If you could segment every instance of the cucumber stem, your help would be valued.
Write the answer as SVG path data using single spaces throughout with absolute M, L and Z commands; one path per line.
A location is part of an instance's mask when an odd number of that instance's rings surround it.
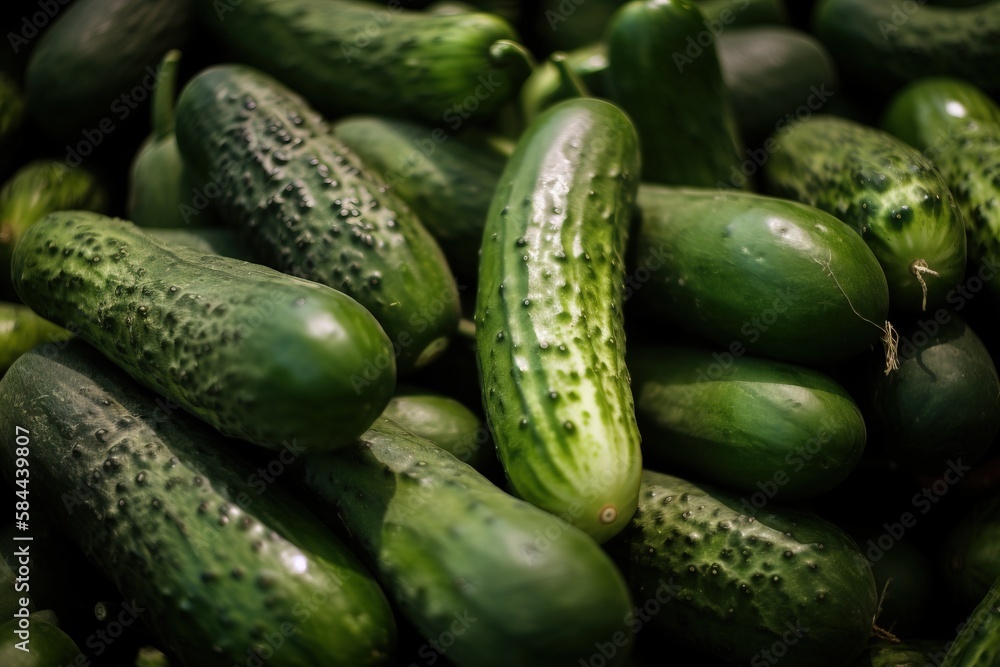
M 927 291 L 927 287 L 922 274 L 927 274 L 939 277 L 939 273 L 929 268 L 925 260 L 921 258 L 914 261 L 910 266 L 911 273 L 913 273 L 921 287 L 922 291 L 922 311 L 926 311 Z
M 181 55 L 180 51 L 173 49 L 166 53 L 160 63 L 157 82 L 153 92 L 152 107 L 152 125 L 155 139 L 159 141 L 164 139 L 174 132 L 174 107 L 176 92 L 176 82 L 178 66 Z

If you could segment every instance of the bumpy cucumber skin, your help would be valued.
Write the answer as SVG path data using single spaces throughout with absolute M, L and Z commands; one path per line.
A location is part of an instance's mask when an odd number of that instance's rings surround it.
M 230 11 L 218 12 L 215 0 L 195 0 L 204 22 L 216 32 L 237 58 L 277 77 L 304 96 L 329 118 L 350 113 L 378 113 L 414 118 L 456 129 L 472 117 L 488 117 L 512 97 L 531 70 L 526 53 L 507 42 L 516 42 L 519 36 L 504 18 L 486 13 L 439 15 L 402 9 L 401 3 L 388 7 L 380 3 L 333 0 L 244 0 Z
M 15 250 L 13 266 L 15 287 L 24 302 L 45 318 L 73 329 L 137 380 L 211 424 L 222 433 L 276 449 L 290 442 L 307 449 L 330 449 L 350 442 L 369 426 L 388 403 L 395 383 L 392 345 L 371 314 L 348 296 L 329 288 L 240 260 L 200 254 L 184 246 L 160 243 L 132 223 L 87 212 L 57 212 L 31 226 Z
M 379 420 L 353 447 L 333 455 L 309 456 L 306 463 L 307 484 L 338 510 L 338 514 L 371 562 L 385 589 L 427 638 L 439 637 L 461 618 L 467 625 L 447 650 L 449 660 L 462 667 L 574 667 L 595 652 L 595 641 L 608 640 L 617 632 L 626 633 L 626 620 L 632 606 L 625 582 L 612 561 L 589 536 L 551 515 L 503 492 L 467 465 L 431 443 L 410 434 L 389 420 Z M 620 665 L 629 651 L 623 644 L 607 665 Z
M 882 127 L 925 153 L 939 169 L 962 212 L 966 227 L 969 273 L 975 273 L 987 283 L 996 297 L 1000 298 L 1000 163 L 1000 106 L 980 89 L 964 81 L 946 77 L 928 77 L 909 85 L 890 101 L 882 121 Z
M 996 64 L 1000 58 L 1000 0 L 989 0 L 968 8 L 938 7 L 926 2 L 904 7 L 894 0 L 821 0 L 814 9 L 813 31 L 831 52 L 845 76 L 877 95 L 884 96 L 918 77 L 930 75 L 951 75 L 996 92 L 1000 91 L 1000 82 L 996 75 Z
M 646 184 L 639 187 L 638 206 L 642 218 L 636 245 L 635 267 L 647 267 L 651 278 L 636 290 L 628 308 L 709 339 L 735 353 L 748 352 L 795 363 L 817 363 L 850 358 L 878 344 L 889 303 L 885 277 L 872 252 L 858 236 L 830 214 L 797 202 L 747 193 L 696 188 L 676 188 Z
M 727 180 L 740 161 L 743 147 L 735 117 L 725 88 L 714 41 L 697 57 L 675 61 L 676 54 L 683 54 L 689 40 L 706 30 L 702 16 L 696 6 L 688 0 L 637 0 L 625 4 L 616 11 L 607 30 L 609 98 L 621 106 L 635 122 L 642 148 L 642 179 L 646 182 L 710 187 Z
M 723 371 L 712 350 L 682 346 L 645 346 L 629 351 L 628 359 L 645 458 L 662 466 L 677 465 L 696 471 L 699 477 L 739 492 L 759 492 L 759 484 L 781 479 L 777 493 L 782 500 L 820 495 L 835 487 L 855 468 L 865 448 L 866 428 L 860 409 L 844 388 L 821 372 L 781 362 L 746 356 L 737 358 Z
M 271 647 L 274 665 L 310 666 L 390 665 L 396 630 L 391 611 L 380 588 L 353 554 L 302 506 L 273 485 L 261 493 L 248 481 L 254 477 L 252 466 L 240 462 L 231 443 L 182 412 L 166 412 L 159 397 L 144 390 L 88 346 L 76 342 L 52 359 L 33 351 L 19 359 L 0 383 L 0 424 L 12 437 L 4 439 L 0 468 L 9 482 L 15 480 L 15 426 L 28 430 L 33 503 L 83 548 L 86 555 L 118 588 L 124 598 L 144 610 L 140 616 L 158 638 L 192 667 L 240 664 L 268 649 L 267 637 L 283 637 L 281 647 Z
M 495 188 L 506 162 L 506 156 L 483 146 L 479 146 L 460 137 L 447 135 L 426 125 L 384 116 L 354 116 L 339 120 L 333 126 L 334 133 L 389 185 L 414 211 L 421 222 L 438 242 L 456 276 L 467 285 L 473 284 L 478 274 L 478 257 L 483 228 Z
M 988 592 L 976 606 L 966 621 L 944 658 L 941 667 L 992 667 L 1000 663 L 1000 577 L 994 581 Z
M 841 118 L 816 114 L 775 134 L 776 149 L 764 166 L 766 187 L 771 194 L 801 201 L 831 213 L 859 233 L 873 251 L 885 273 L 890 293 L 890 305 L 894 312 L 918 312 L 939 307 L 963 277 L 967 260 L 963 217 L 957 203 L 934 164 L 915 149 L 884 131 Z M 925 308 L 922 288 L 911 265 L 919 259 L 940 275 L 922 274 L 927 289 Z
M 641 470 L 638 433 L 624 352 L 623 299 L 625 270 L 623 257 L 640 165 L 636 132 L 624 112 L 610 103 L 589 97 L 560 102 L 539 117 L 522 135 L 498 185 L 484 230 L 475 316 L 478 364 L 486 417 L 512 489 L 519 496 L 562 517 L 602 542 L 624 528 L 635 507 Z
M 649 600 L 667 583 L 671 597 L 651 619 L 648 630 L 675 647 L 675 642 L 738 665 L 767 663 L 762 652 L 779 643 L 788 649 L 779 662 L 789 667 L 840 667 L 858 655 L 870 635 L 877 604 L 875 581 L 867 560 L 850 538 L 834 525 L 812 514 L 796 510 L 765 507 L 748 516 L 737 495 L 657 472 L 645 470 L 639 508 L 630 525 L 606 546 L 624 570 L 635 600 Z
M 193 18 L 193 0 L 82 0 L 63 11 L 39 39 L 31 54 L 25 75 L 25 89 L 29 112 L 47 134 L 72 139 L 74 134 L 105 118 L 117 122 L 131 109 L 120 97 L 143 83 L 148 67 L 154 70 L 162 55 L 170 48 L 180 46 L 187 37 Z
M 458 323 L 460 311 L 457 285 L 441 250 L 414 212 L 349 150 L 299 95 L 269 76 L 243 65 L 220 65 L 202 71 L 185 86 L 176 108 L 176 133 L 182 155 L 199 182 L 216 182 L 219 194 L 212 202 L 219 216 L 248 240 L 262 263 L 295 276 L 327 285 L 350 295 L 374 314 L 398 350 L 397 366 L 401 374 L 431 362 L 445 348 Z
M 0 294 L 8 298 L 15 296 L 11 278 L 11 258 L 14 248 L 21 236 L 35 222 L 53 211 L 72 209 L 105 212 L 109 205 L 109 197 L 104 187 L 93 173 L 82 167 L 71 168 L 59 161 L 39 159 L 28 163 L 20 168 L 0 189 Z
M 942 475 L 952 463 L 970 466 L 982 459 L 1000 430 L 1000 380 L 989 351 L 977 334 L 959 316 L 942 310 L 933 318 L 897 319 L 895 323 L 899 335 L 898 368 L 888 375 L 880 370 L 880 360 L 873 359 L 867 373 L 872 408 L 867 416 L 869 425 L 885 439 L 889 455 L 905 468 L 925 474 Z
M 28 307 L 17 303 L 0 302 L 0 376 L 4 373 L 17 358 L 37 345 L 51 343 L 60 346 L 52 349 L 58 350 L 62 343 L 71 337 L 72 333 L 39 316 Z

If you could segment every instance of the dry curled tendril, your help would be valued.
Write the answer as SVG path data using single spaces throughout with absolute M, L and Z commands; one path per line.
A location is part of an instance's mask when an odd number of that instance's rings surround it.
M 916 278 L 921 287 L 922 293 L 922 305 L 921 310 L 926 312 L 927 292 L 927 287 L 922 274 L 932 275 L 939 278 L 939 273 L 929 268 L 925 260 L 920 258 L 911 263 L 910 270 Z

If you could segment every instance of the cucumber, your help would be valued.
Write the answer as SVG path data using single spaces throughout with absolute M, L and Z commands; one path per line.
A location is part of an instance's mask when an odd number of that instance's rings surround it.
M 242 664 L 274 656 L 276 665 L 350 667 L 391 664 L 395 640 L 394 617 L 380 588 L 356 557 L 306 509 L 276 486 L 257 490 L 253 467 L 237 458 L 238 445 L 181 412 L 165 413 L 162 399 L 139 386 L 90 347 L 76 342 L 51 360 L 35 351 L 21 357 L 0 382 L 0 429 L 12 436 L 3 440 L 0 471 L 13 484 L 20 457 L 30 458 L 31 509 L 47 515 L 82 548 L 88 559 L 117 586 L 124 600 L 131 601 L 159 641 L 190 666 Z
M 513 493 L 561 517 L 601 542 L 622 530 L 635 508 L 641 467 L 639 439 L 624 352 L 623 294 L 625 269 L 623 257 L 640 166 L 636 130 L 622 110 L 609 102 L 588 98 L 563 101 L 542 114 L 529 126 L 509 159 L 493 199 L 483 235 L 475 319 L 478 364 L 486 417 Z
M 43 345 L 47 354 L 55 354 L 72 335 L 71 331 L 66 330 L 39 316 L 29 308 L 21 304 L 0 301 L 0 375 L 2 375 L 19 356 L 38 345 Z
M 699 10 L 688 0 L 635 0 L 624 5 L 615 13 L 607 29 L 609 98 L 624 109 L 635 122 L 642 147 L 642 177 L 645 182 L 711 187 L 726 179 L 741 161 L 743 146 L 735 116 L 724 85 L 714 39 L 704 48 L 695 41 L 705 30 Z M 694 41 L 697 52 L 691 50 L 689 40 Z
M 717 37 L 722 37 L 724 29 L 771 24 L 784 24 L 789 22 L 788 12 L 784 0 L 695 0 L 696 5 L 710 27 L 716 26 Z
M 304 96 L 328 118 L 353 113 L 378 113 L 405 117 L 456 129 L 470 119 L 488 118 L 513 97 L 531 69 L 531 55 L 517 43 L 518 35 L 507 21 L 491 13 L 444 15 L 406 10 L 400 2 L 383 3 L 335 0 L 249 0 L 221 4 L 215 0 L 194 0 L 204 24 L 210 27 L 237 59 L 271 74 Z
M 488 432 L 479 416 L 460 402 L 447 396 L 415 387 L 400 386 L 379 418 L 391 420 L 407 431 L 434 444 L 481 473 L 491 472 L 491 463 L 495 461 L 495 451 Z
M 456 329 L 460 313 L 457 284 L 438 245 L 411 209 L 331 133 L 328 124 L 296 93 L 268 75 L 242 65 L 218 65 L 199 72 L 183 89 L 176 109 L 176 134 L 182 155 L 197 181 L 206 183 L 205 190 L 217 193 L 211 203 L 224 223 L 238 229 L 264 265 L 336 289 L 356 299 L 376 317 L 394 344 L 400 374 L 434 361 Z M 245 0 L 238 15 L 250 10 Z
M 478 273 L 478 252 L 489 205 L 507 157 L 474 141 L 442 132 L 420 123 L 383 116 L 352 116 L 337 121 L 333 126 L 333 133 L 367 165 L 376 172 L 414 211 L 421 222 L 436 239 L 457 279 L 467 286 L 473 284 Z
M 78 0 L 59 14 L 52 25 L 45 30 L 30 55 L 25 76 L 25 89 L 29 114 L 46 133 L 56 138 L 78 139 L 81 131 L 102 135 L 114 130 L 115 124 L 127 118 L 149 95 L 156 81 L 156 65 L 168 50 L 182 46 L 190 31 L 193 20 L 193 0 Z
M 903 89 L 889 102 L 881 126 L 925 153 L 939 169 L 963 214 L 966 226 L 970 273 L 989 286 L 995 297 L 1000 298 L 1000 197 L 997 186 L 1000 175 L 1000 106 L 977 87 L 957 79 L 941 77 L 919 79 Z M 960 290 L 960 295 L 949 295 L 948 301 L 954 305 L 968 295 Z M 974 287 L 974 278 L 970 275 L 966 287 Z
M 866 374 L 870 409 L 866 409 L 866 420 L 886 446 L 889 456 L 903 467 L 915 472 L 941 476 L 954 465 L 971 466 L 983 458 L 1000 429 L 1000 380 L 989 351 L 977 334 L 956 314 L 940 308 L 933 318 L 899 319 L 895 322 L 899 337 L 898 350 L 898 369 L 889 375 L 882 373 L 874 359 Z
M 742 493 L 759 494 L 764 488 L 782 500 L 822 495 L 842 482 L 858 463 L 865 446 L 866 430 L 861 411 L 846 390 L 826 375 L 813 370 L 781 362 L 747 356 L 736 357 L 725 366 L 717 360 L 719 353 L 710 349 L 676 345 L 648 345 L 630 350 L 628 357 L 638 424 L 643 440 L 643 454 L 648 466 L 687 471 L 702 479 Z
M 973 504 L 963 513 L 945 536 L 942 553 L 944 585 L 949 597 L 962 607 L 972 608 L 988 593 L 993 583 L 1000 575 L 1000 494 L 994 492 Z
M 826 45 L 846 79 L 861 86 L 877 99 L 884 99 L 910 81 L 922 76 L 935 75 L 955 76 L 995 93 L 1000 92 L 1000 80 L 996 75 L 996 64 L 1000 58 L 1000 0 L 989 0 L 970 7 L 937 7 L 923 3 L 904 5 L 893 0 L 820 0 L 815 7 L 812 20 L 813 32 Z
M 0 625 L 0 660 L 5 667 L 60 667 L 64 665 L 72 665 L 82 653 L 71 637 L 53 623 L 35 618 L 33 616 L 26 619 L 13 618 Z M 19 636 L 18 632 L 26 633 Z
M 23 301 L 43 317 L 63 326 L 74 325 L 78 334 L 141 383 L 163 395 L 172 406 L 192 412 L 224 434 L 278 450 L 290 441 L 305 449 L 324 450 L 347 444 L 367 429 L 389 401 L 395 384 L 393 348 L 373 316 L 355 301 L 338 291 L 241 260 L 205 255 L 179 245 L 161 243 L 130 222 L 87 212 L 54 212 L 31 227 L 14 250 L 13 271 L 15 286 Z
M 861 235 L 879 260 L 887 278 L 891 308 L 897 312 L 916 312 L 939 307 L 962 279 L 967 260 L 963 217 L 951 192 L 933 163 L 912 147 L 881 130 L 836 116 L 814 115 L 798 123 L 785 127 L 774 135 L 774 150 L 763 168 L 768 193 L 801 201 L 833 214 Z
M 129 169 L 126 217 L 142 227 L 182 227 L 190 225 L 212 225 L 216 223 L 209 208 L 199 210 L 187 205 L 192 201 L 193 181 L 183 162 L 174 132 L 174 102 L 177 72 L 181 55 L 178 50 L 170 50 L 160 63 L 158 80 L 152 95 L 152 119 L 153 132 L 143 143 L 134 157 Z
M 624 572 L 635 600 L 658 600 L 659 612 L 650 615 L 641 638 L 654 642 L 661 651 L 685 648 L 738 665 L 780 664 L 786 667 L 840 667 L 858 655 L 871 635 L 878 595 L 870 565 L 853 541 L 835 525 L 812 513 L 787 508 L 769 507 L 750 513 L 735 494 L 666 474 L 644 470 L 639 508 L 630 525 L 606 546 Z
M 909 640 L 896 644 L 878 644 L 866 649 L 849 667 L 931 667 L 939 665 L 941 660 L 946 653 L 944 641 L 924 640 Z
M 449 661 L 460 667 L 522 666 L 527 667 L 576 667 L 580 659 L 594 652 L 594 641 L 619 634 L 626 638 L 606 665 L 620 665 L 631 643 L 625 622 L 633 606 L 623 578 L 609 557 L 586 534 L 550 514 L 506 494 L 466 464 L 427 441 L 406 432 L 389 420 L 379 420 L 355 446 L 333 455 L 307 456 L 306 483 L 336 512 L 375 571 L 386 592 L 426 638 L 439 641 Z
M 49 213 L 57 210 L 78 209 L 106 212 L 109 205 L 109 196 L 105 188 L 96 175 L 83 166 L 72 168 L 61 162 L 53 160 L 38 159 L 24 165 L 0 188 L 0 296 L 8 299 L 16 297 L 11 280 L 11 259 L 14 248 L 20 238 L 31 225 Z
M 840 92 L 835 64 L 824 46 L 810 34 L 791 27 L 776 25 L 762 25 L 729 30 L 720 33 L 716 41 L 721 73 L 742 134 L 752 145 L 759 145 L 778 128 L 793 120 L 802 108 L 811 112 L 824 107 L 829 100 Z
M 722 346 L 734 357 L 749 353 L 794 363 L 809 364 L 845 359 L 866 351 L 887 329 L 888 294 L 884 275 L 871 251 L 859 236 L 827 213 L 797 202 L 747 193 L 643 184 L 639 189 L 638 206 L 641 217 L 631 275 L 635 277 L 628 309 L 657 323 L 679 328 Z
M 256 262 L 256 255 L 247 247 L 247 243 L 233 230 L 227 228 L 205 227 L 180 228 L 172 227 L 153 227 L 144 229 L 150 236 L 169 244 L 180 244 L 190 248 L 202 254 L 218 255 L 250 262 Z
M 997 578 L 985 596 L 981 599 L 963 625 L 956 638 L 949 648 L 940 667 L 990 667 L 1000 663 L 1000 578 Z

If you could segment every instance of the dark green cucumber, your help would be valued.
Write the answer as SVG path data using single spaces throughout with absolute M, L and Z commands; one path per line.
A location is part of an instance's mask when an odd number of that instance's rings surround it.
M 143 227 L 183 227 L 191 225 L 211 225 L 215 223 L 210 208 L 196 209 L 190 206 L 190 211 L 183 207 L 192 203 L 193 180 L 183 161 L 174 132 L 174 105 L 177 71 L 181 54 L 176 50 L 170 50 L 160 63 L 158 82 L 152 94 L 152 120 L 153 132 L 140 147 L 130 164 L 126 213 L 128 219 Z
M 62 343 L 72 336 L 71 332 L 39 316 L 29 308 L 21 304 L 0 301 L 0 376 L 4 373 L 19 356 L 38 345 L 45 345 L 46 353 L 53 354 L 63 347 Z
M 530 72 L 530 54 L 516 43 L 519 37 L 507 21 L 490 13 L 444 15 L 406 10 L 401 4 L 335 0 L 241 0 L 238 5 L 206 0 L 195 0 L 204 22 L 218 34 L 228 49 L 240 60 L 268 72 L 309 99 L 324 114 L 331 117 L 351 113 L 375 113 L 402 116 L 456 129 L 470 118 L 490 116 L 517 93 L 517 89 Z
M 747 356 L 728 358 L 713 350 L 683 346 L 645 346 L 628 352 L 638 425 L 643 439 L 643 454 L 649 468 L 689 470 L 699 478 L 742 493 L 757 493 L 765 489 L 782 499 L 820 495 L 840 484 L 857 464 L 865 447 L 866 429 L 860 410 L 845 389 L 823 373 L 783 362 Z
M 778 128 L 791 122 L 805 111 L 811 113 L 823 107 L 839 92 L 836 68 L 832 58 L 822 44 L 808 33 L 787 26 L 764 25 L 724 31 L 719 35 L 716 42 L 721 71 L 742 135 L 754 145 L 758 145 Z
M 478 362 L 486 416 L 513 493 L 565 519 L 601 542 L 625 526 L 635 507 L 641 468 L 639 441 L 626 363 L 623 314 L 624 254 L 640 165 L 636 129 L 616 105 L 590 97 L 560 102 L 538 117 L 521 138 L 508 162 L 493 199 L 483 236 L 475 318 Z
M 18 457 L 30 460 L 31 508 L 52 518 L 81 547 L 89 560 L 116 585 L 123 598 L 143 610 L 137 614 L 164 646 L 192 666 L 244 664 L 273 657 L 269 665 L 350 667 L 391 664 L 395 640 L 394 619 L 382 591 L 355 556 L 307 510 L 276 486 L 258 490 L 253 466 L 238 459 L 238 445 L 181 412 L 165 411 L 162 399 L 138 385 L 90 347 L 76 342 L 51 360 L 35 351 L 21 357 L 0 382 L 0 426 L 5 434 L 0 467 L 7 480 L 14 481 Z
M 1000 661 L 1000 577 L 998 577 L 989 590 L 972 611 L 945 655 L 940 667 L 995 667 Z
M 403 386 L 399 388 L 379 418 L 389 419 L 414 435 L 428 440 L 481 473 L 491 472 L 490 465 L 496 458 L 494 446 L 481 419 L 467 407 L 458 401 L 445 395 L 420 389 L 416 387 Z
M 815 114 L 774 134 L 775 147 L 764 167 L 766 186 L 771 194 L 805 202 L 833 214 L 861 235 L 879 260 L 888 281 L 891 308 L 898 312 L 915 312 L 940 307 L 964 275 L 967 256 L 963 217 L 952 193 L 933 163 L 912 147 L 884 131 L 846 119 Z
M 0 625 L 0 663 L 7 667 L 60 667 L 64 665 L 73 665 L 78 656 L 82 654 L 73 639 L 53 623 L 35 618 L 33 616 L 26 619 L 13 618 Z
M 233 230 L 227 228 L 205 227 L 182 228 L 170 227 L 144 229 L 148 234 L 161 241 L 170 244 L 178 244 L 186 246 L 202 254 L 219 255 L 251 262 L 256 262 L 256 255 L 247 247 L 247 243 Z
M 616 12 L 607 30 L 609 98 L 623 108 L 635 122 L 642 148 L 642 179 L 647 182 L 710 187 L 726 180 L 741 161 L 743 148 L 735 116 L 724 84 L 714 39 L 704 48 L 695 41 L 706 30 L 701 13 L 690 0 L 636 0 L 627 3 Z
M 735 356 L 748 352 L 796 363 L 814 363 L 849 358 L 867 350 L 884 332 L 889 299 L 884 276 L 872 252 L 856 234 L 831 215 L 800 203 L 748 193 L 642 184 L 637 195 L 641 219 L 632 276 L 645 279 L 634 292 L 628 308 L 655 321 L 675 326 L 721 345 Z
M 749 506 L 734 494 L 647 469 L 644 473 L 639 508 L 630 525 L 606 546 L 622 567 L 636 601 L 656 599 L 660 604 L 657 614 L 650 614 L 644 637 L 665 651 L 684 646 L 737 665 L 781 664 L 785 667 L 839 667 L 858 656 L 871 634 L 878 595 L 870 565 L 853 541 L 835 525 L 808 511 L 767 507 L 748 515 Z
M 457 277 L 466 285 L 473 285 L 478 271 L 478 252 L 489 204 L 506 161 L 506 156 L 460 136 L 454 136 L 420 123 L 381 116 L 354 116 L 340 120 L 333 125 L 334 134 L 376 172 L 414 211 L 421 222 L 436 239 Z
M 879 370 L 878 360 L 874 360 L 867 374 L 871 409 L 865 410 L 867 422 L 886 444 L 889 455 L 905 468 L 925 474 L 942 475 L 953 465 L 973 466 L 987 452 L 1000 428 L 1000 380 L 989 351 L 977 334 L 958 316 L 940 308 L 931 318 L 894 320 L 898 333 L 898 370 L 888 375 Z
M 918 80 L 904 88 L 889 103 L 882 122 L 884 128 L 926 154 L 939 169 L 963 214 L 966 226 L 970 273 L 989 285 L 994 295 L 1000 299 L 1000 185 L 1000 106 L 980 89 L 964 81 L 943 77 L 933 77 Z M 965 295 L 949 295 L 948 301 L 956 306 Z
M 996 75 L 996 64 L 1000 58 L 1000 0 L 988 0 L 966 8 L 936 7 L 923 1 L 905 5 L 894 0 L 820 0 L 813 11 L 813 31 L 830 51 L 846 79 L 863 87 L 876 97 L 884 98 L 911 80 L 928 75 L 955 76 L 995 92 L 1000 92 L 1000 80 Z
M 324 120 L 297 94 L 268 75 L 243 65 L 216 65 L 197 74 L 183 89 L 176 109 L 176 133 L 182 156 L 206 191 L 216 193 L 211 205 L 225 224 L 237 228 L 263 263 L 289 274 L 335 288 L 353 297 L 374 314 L 394 344 L 400 374 L 431 362 L 442 352 L 457 327 L 460 311 L 457 286 L 441 250 L 410 207 L 334 135 Z M 248 11 L 247 1 L 237 13 Z
M 156 65 L 169 49 L 182 46 L 191 28 L 193 0 L 78 0 L 61 13 L 39 39 L 30 56 L 25 76 L 25 88 L 29 113 L 47 134 L 57 137 L 74 139 L 80 132 L 107 133 L 107 125 L 123 121 L 150 95 L 156 80 Z
M 109 195 L 94 173 L 83 167 L 72 168 L 59 161 L 38 159 L 24 165 L 0 188 L 0 294 L 5 298 L 16 297 L 11 280 L 11 259 L 14 248 L 20 238 L 31 225 L 49 213 L 60 210 L 91 210 L 97 212 L 105 212 L 109 205 Z
M 445 655 L 459 667 L 575 667 L 594 650 L 594 641 L 625 633 L 632 600 L 615 565 L 590 537 L 554 516 L 503 492 L 465 463 L 427 441 L 413 435 L 388 420 L 379 420 L 353 447 L 335 455 L 308 456 L 306 481 L 336 512 L 369 561 L 387 593 L 426 638 L 435 639 L 450 631 L 455 636 Z M 606 664 L 620 665 L 632 640 L 629 635 L 627 643 L 618 647 L 618 655 Z
M 696 5 L 708 23 L 707 28 L 715 27 L 716 37 L 722 37 L 724 29 L 771 24 L 786 24 L 789 20 L 785 0 L 695 0 Z
M 14 251 L 13 272 L 15 286 L 23 301 L 41 315 L 62 326 L 69 326 L 140 382 L 163 395 L 168 401 L 200 417 L 224 434 L 278 449 L 290 441 L 307 450 L 335 448 L 351 441 L 367 429 L 389 401 L 396 380 L 392 345 L 372 315 L 351 298 L 330 288 L 236 259 L 201 254 L 184 246 L 161 243 L 132 223 L 87 212 L 54 212 L 30 228 Z
M 1000 494 L 994 492 L 971 505 L 960 517 L 944 537 L 943 562 L 944 585 L 949 597 L 962 607 L 972 608 L 987 594 L 994 581 L 1000 576 Z

